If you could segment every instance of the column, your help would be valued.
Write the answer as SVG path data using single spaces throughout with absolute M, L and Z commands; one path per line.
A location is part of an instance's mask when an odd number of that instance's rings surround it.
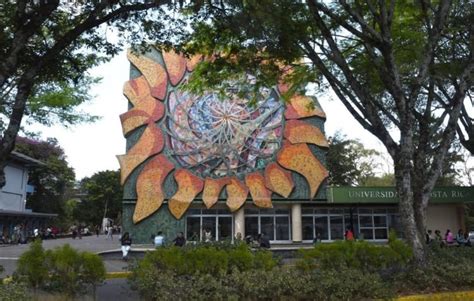
M 292 241 L 295 242 L 302 242 L 302 221 L 301 208 L 301 204 L 297 203 L 293 204 L 292 203 L 291 210 L 292 232 Z
M 241 235 L 241 239 L 244 239 L 245 235 L 245 218 L 243 205 L 240 209 L 235 212 L 234 213 L 234 238 L 236 237 L 237 233 L 240 233 Z

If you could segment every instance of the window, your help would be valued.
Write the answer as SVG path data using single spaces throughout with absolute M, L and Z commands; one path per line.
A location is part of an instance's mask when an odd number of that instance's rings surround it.
M 313 228 L 314 230 L 313 219 L 314 219 L 313 216 L 303 216 L 302 219 L 302 224 L 303 240 L 313 240 L 314 238 L 314 233 Z
M 330 226 L 331 236 L 331 240 L 340 240 L 344 239 L 344 233 L 345 229 L 344 228 L 343 217 L 341 216 L 330 216 Z
M 290 229 L 289 216 L 277 216 L 275 217 L 276 223 L 276 240 L 282 241 L 289 240 L 290 240 L 290 233 L 289 235 Z
M 352 227 L 355 237 L 368 240 L 386 240 L 388 237 L 389 229 L 401 230 L 399 216 L 396 212 L 396 208 L 342 208 L 302 208 L 302 222 L 303 240 L 310 241 L 316 236 L 321 240 L 326 240 L 331 241 L 344 239 L 345 232 L 348 227 Z
M 249 235 L 253 237 L 258 237 L 256 236 L 260 233 L 259 228 L 259 218 L 256 216 L 245 216 L 245 235 L 247 236 Z
M 219 230 L 218 235 L 218 239 L 219 241 L 228 240 L 232 241 L 232 228 L 233 224 L 232 221 L 232 217 L 228 216 L 219 216 L 218 219 L 218 228 Z
M 201 232 L 200 221 L 200 217 L 188 216 L 186 220 L 187 227 L 186 236 L 187 236 L 187 240 L 192 241 L 198 241 L 202 240 L 200 235 L 202 231 Z
M 265 233 L 269 240 L 274 241 L 290 241 L 290 217 L 288 209 L 245 209 L 245 235 L 250 235 L 256 238 L 259 233 Z
M 359 210 L 359 218 L 360 230 L 361 238 L 368 240 L 384 240 L 388 239 L 388 222 L 387 209 L 374 209 L 372 212 L 367 209 Z M 360 213 L 363 212 L 363 214 Z
M 329 239 L 328 230 L 328 217 L 326 216 L 316 216 L 315 219 L 315 234 L 318 239 L 323 240 L 327 240 Z
M 190 209 L 186 217 L 186 238 L 190 241 L 203 241 L 203 232 L 208 229 L 211 233 L 211 241 L 233 240 L 233 220 L 232 215 L 228 212 L 222 212 L 221 210 L 211 209 Z

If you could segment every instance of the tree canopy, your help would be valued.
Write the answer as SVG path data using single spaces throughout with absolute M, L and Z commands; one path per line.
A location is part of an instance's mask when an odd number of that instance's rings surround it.
M 73 215 L 74 219 L 79 222 L 91 225 L 102 225 L 102 218 L 107 217 L 113 219 L 115 222 L 121 216 L 122 208 L 122 202 L 123 190 L 120 184 L 120 172 L 107 170 L 96 173 L 90 177 L 82 179 L 79 186 L 79 189 L 82 195 L 80 203 L 74 208 Z
M 329 87 L 358 122 L 381 141 L 394 161 L 396 183 L 400 199 L 400 212 L 405 233 L 413 248 L 418 261 L 423 262 L 425 257 L 423 239 L 426 221 L 426 210 L 432 190 L 440 176 L 447 152 L 453 141 L 463 105 L 473 84 L 474 62 L 472 52 L 474 48 L 473 28 L 474 4 L 470 1 L 343 1 L 313 1 L 228 0 L 216 3 L 211 1 L 201 8 L 204 12 L 194 17 L 192 36 L 183 40 L 181 46 L 188 51 L 213 55 L 214 64 L 206 63 L 201 65 L 191 82 L 190 87 L 198 90 L 207 85 L 215 85 L 218 81 L 237 73 L 247 72 L 257 77 L 257 83 L 266 84 L 277 82 L 280 71 L 286 72 L 285 80 L 298 84 L 290 93 L 298 93 L 305 81 L 313 79 L 320 87 L 322 92 Z M 285 71 L 281 66 L 289 66 Z
M 327 166 L 329 173 L 329 184 L 332 185 L 353 186 L 360 185 L 364 185 L 365 181 L 376 176 L 375 170 L 377 169 L 376 157 L 380 155 L 378 152 L 372 149 L 367 149 L 357 140 L 348 138 L 337 132 L 334 136 L 329 138 L 329 147 L 326 158 Z
M 20 152 L 43 162 L 44 164 L 31 169 L 29 172 L 29 178 L 28 183 L 34 187 L 35 191 L 27 197 L 26 207 L 36 212 L 49 213 L 54 213 L 59 215 L 59 223 L 62 224 L 68 223 L 65 217 L 65 203 L 70 197 L 75 181 L 75 174 L 73 168 L 68 165 L 64 152 L 55 139 L 49 139 L 46 141 L 39 141 L 27 138 L 18 138 L 15 149 Z
M 99 79 L 89 77 L 87 70 L 109 59 L 119 51 L 126 42 L 138 45 L 145 45 L 152 39 L 169 39 L 162 32 L 169 11 L 165 10 L 169 3 L 169 9 L 178 6 L 174 1 L 165 0 L 145 1 L 119 1 L 115 0 L 93 1 L 71 1 L 45 0 L 29 1 L 0 1 L 0 55 L 2 59 L 0 63 L 0 188 L 5 185 L 4 169 L 8 155 L 14 148 L 15 141 L 25 115 L 31 120 L 50 125 L 56 122 L 68 125 L 83 121 L 94 120 L 94 116 L 88 116 L 77 110 L 77 106 L 91 98 L 88 92 L 91 85 Z

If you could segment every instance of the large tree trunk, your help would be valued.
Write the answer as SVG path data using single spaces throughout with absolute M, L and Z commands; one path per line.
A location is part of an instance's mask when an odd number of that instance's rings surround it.
M 15 99 L 15 103 L 11 114 L 7 129 L 5 130 L 3 135 L 0 139 L 0 188 L 4 187 L 6 183 L 4 168 L 5 168 L 9 158 L 10 153 L 13 151 L 24 113 L 26 106 L 27 100 L 32 88 L 32 80 L 36 74 L 34 70 L 32 70 L 24 75 L 20 81 Z
M 413 155 L 414 151 L 413 140 L 413 129 L 410 125 L 410 121 L 402 126 L 401 132 L 400 147 L 395 156 L 394 161 L 394 165 L 397 189 L 399 197 L 399 210 L 401 218 L 401 222 L 404 228 L 405 239 L 412 248 L 415 262 L 418 265 L 424 265 L 426 262 L 426 256 L 424 238 L 424 230 L 425 226 L 423 222 L 425 219 L 423 215 L 417 215 L 423 211 L 415 210 L 415 192 L 413 189 L 413 185 L 416 181 L 413 170 Z
M 405 238 L 408 244 L 412 247 L 415 263 L 419 265 L 424 265 L 426 261 L 426 256 L 424 239 L 423 230 L 425 226 L 422 222 L 425 219 L 423 215 L 418 214 L 422 211 L 415 211 L 414 204 L 414 197 L 409 178 L 404 176 L 400 183 L 397 176 L 397 184 L 399 199 L 399 212 L 401 216 L 401 222 L 404 229 Z

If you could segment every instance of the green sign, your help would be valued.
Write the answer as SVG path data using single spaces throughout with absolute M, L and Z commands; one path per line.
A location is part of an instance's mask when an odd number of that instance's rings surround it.
M 328 202 L 333 203 L 398 203 L 398 194 L 395 187 L 328 187 Z M 474 202 L 474 187 L 439 187 L 432 190 L 430 202 L 433 203 L 459 203 Z

